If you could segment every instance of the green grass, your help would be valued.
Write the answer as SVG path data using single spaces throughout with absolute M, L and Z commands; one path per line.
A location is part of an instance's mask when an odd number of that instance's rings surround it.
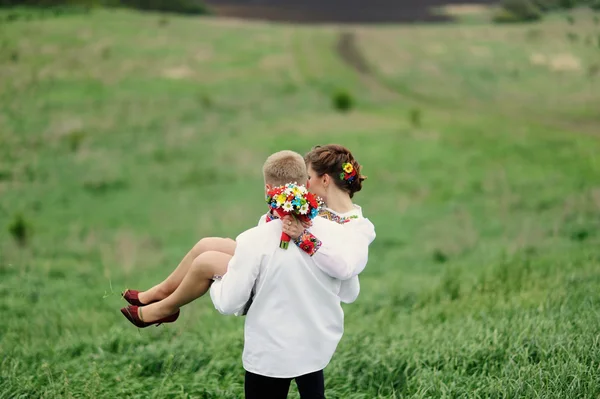
M 354 28 L 373 73 L 359 75 L 335 53 L 337 27 L 303 27 L 99 10 L 91 14 L 2 24 L 0 43 L 0 398 L 136 397 L 240 398 L 244 389 L 241 359 L 243 319 L 219 316 L 206 297 L 185 308 L 178 323 L 137 331 L 117 311 L 125 302 L 117 295 L 125 287 L 143 289 L 165 277 L 195 241 L 209 235 L 234 236 L 255 224 L 264 207 L 260 168 L 267 154 L 283 148 L 306 152 L 312 145 L 335 142 L 350 146 L 369 177 L 356 199 L 378 230 L 357 303 L 345 307 L 346 333 L 326 373 L 328 398 L 360 399 L 414 397 L 597 398 L 600 394 L 600 233 L 600 117 L 600 77 L 590 74 L 600 54 L 600 28 L 586 15 L 578 16 L 576 26 L 554 18 L 541 24 L 512 26 L 462 25 Z M 356 106 L 349 114 L 334 111 L 330 97 L 341 89 L 354 95 Z M 594 40 L 572 42 L 567 33 Z

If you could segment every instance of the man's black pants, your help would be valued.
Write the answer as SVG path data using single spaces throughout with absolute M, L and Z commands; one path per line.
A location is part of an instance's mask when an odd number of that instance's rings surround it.
M 325 399 L 324 377 L 323 370 L 293 378 L 274 378 L 259 375 L 246 371 L 245 380 L 245 399 L 286 399 L 289 391 L 291 381 L 295 379 L 301 399 Z

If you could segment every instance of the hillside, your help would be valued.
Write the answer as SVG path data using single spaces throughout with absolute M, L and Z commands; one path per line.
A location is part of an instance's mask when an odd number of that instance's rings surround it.
M 328 398 L 524 397 L 595 398 L 600 395 L 598 380 L 600 279 L 600 114 L 600 25 L 592 13 L 574 11 L 572 24 L 559 15 L 533 25 L 300 26 L 214 18 L 177 17 L 121 11 L 97 11 L 90 14 L 3 24 L 0 42 L 0 326 L 0 399 L 23 397 L 240 398 L 244 388 L 241 361 L 243 319 L 218 315 L 207 297 L 184 308 L 177 323 L 137 331 L 121 317 L 119 292 L 126 288 L 145 289 L 166 276 L 199 237 L 234 236 L 254 225 L 264 210 L 261 164 L 271 152 L 287 148 L 304 153 L 316 144 L 338 142 L 351 148 L 369 178 L 355 198 L 376 226 L 378 236 L 371 249 L 369 265 L 361 277 L 361 296 L 356 303 L 345 307 L 346 333 L 326 373 Z M 357 106 L 343 114 L 331 106 L 332 94 L 341 91 L 349 93 Z

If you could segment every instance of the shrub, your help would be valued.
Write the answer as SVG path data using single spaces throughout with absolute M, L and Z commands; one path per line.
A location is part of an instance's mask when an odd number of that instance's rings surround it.
M 212 98 L 207 94 L 200 94 L 198 98 L 199 101 L 201 105 L 205 108 L 210 109 L 214 104 Z
M 121 6 L 125 6 L 142 10 L 167 12 L 187 14 L 204 14 L 208 11 L 204 3 L 200 0 L 120 0 L 119 2 Z
M 501 8 L 497 10 L 493 16 L 493 21 L 497 23 L 511 23 L 522 22 L 523 20 L 513 13 L 503 8 Z
M 561 1 L 559 0 L 531 0 L 532 4 L 542 11 L 548 11 L 558 9 L 560 6 L 559 2 Z
M 31 228 L 28 222 L 24 218 L 21 214 L 17 214 L 11 222 L 8 227 L 8 229 L 14 240 L 21 246 L 27 245 L 29 239 L 31 234 Z
M 0 181 L 8 181 L 12 180 L 12 172 L 7 170 L 1 170 L 0 168 Z
M 72 152 L 77 152 L 80 147 L 86 136 L 85 132 L 78 130 L 77 130 L 70 132 L 64 136 L 67 145 Z
M 528 22 L 538 20 L 542 18 L 542 12 L 531 0 L 504 0 L 501 5 L 501 7 L 494 17 L 494 21 L 500 23 Z
M 208 12 L 206 5 L 200 0 L 0 0 L 0 7 L 16 7 L 14 6 L 40 8 L 47 9 L 52 8 L 57 13 L 61 13 L 71 8 L 84 8 L 88 9 L 96 6 L 119 7 L 124 7 L 133 8 L 141 10 L 167 12 L 186 14 L 204 14 Z
M 334 94 L 332 99 L 333 107 L 337 110 L 341 112 L 346 112 L 353 108 L 354 104 L 354 100 L 352 96 L 348 92 L 344 91 L 339 91 Z
M 579 4 L 577 3 L 584 3 L 580 0 L 560 0 L 559 3 L 561 8 L 569 9 L 573 8 Z
M 0 22 L 5 21 L 10 22 L 20 20 L 28 21 L 54 17 L 65 15 L 82 14 L 88 14 L 94 5 L 94 2 L 81 0 L 70 2 L 46 2 L 22 1 L 18 2 L 13 0 L 0 0 L 0 9 L 8 7 L 8 11 L 0 13 Z
M 84 6 L 88 7 L 97 6 L 104 3 L 100 0 L 0 0 L 0 7 L 24 7 L 47 8 L 56 8 L 59 10 L 65 10 L 71 7 L 77 7 Z
M 410 110 L 409 114 L 409 118 L 411 123 L 413 127 L 417 128 L 421 126 L 422 118 L 422 114 L 420 109 L 418 108 L 414 108 Z

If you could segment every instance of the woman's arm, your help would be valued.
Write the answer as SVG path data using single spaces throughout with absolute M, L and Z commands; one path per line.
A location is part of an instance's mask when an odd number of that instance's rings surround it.
M 342 225 L 335 222 L 316 217 L 311 228 L 303 231 L 300 235 L 289 234 L 297 237 L 294 241 L 301 249 L 310 255 L 321 270 L 331 276 L 341 280 L 347 280 L 357 275 L 363 271 L 368 261 L 368 247 L 376 236 L 373 224 L 367 218 L 359 218 Z
M 342 281 L 341 284 L 339 295 L 340 300 L 345 303 L 349 304 L 354 302 L 358 298 L 360 291 L 359 276 L 355 276 L 350 279 L 345 281 Z

